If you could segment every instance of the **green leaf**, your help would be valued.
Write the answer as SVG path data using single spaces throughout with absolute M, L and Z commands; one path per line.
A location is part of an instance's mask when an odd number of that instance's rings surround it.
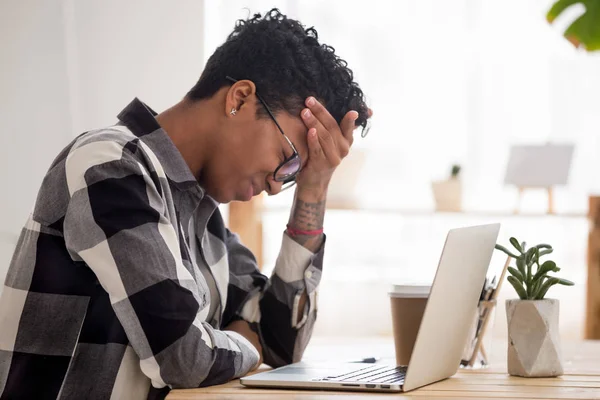
M 538 300 L 542 300 L 546 294 L 549 288 L 559 282 L 559 278 L 550 277 L 540 288 L 535 299 Z
M 526 281 L 528 289 L 528 295 L 530 295 L 530 287 L 532 279 L 532 266 L 535 261 L 536 252 L 539 251 L 535 247 L 527 251 L 526 258 L 527 270 Z M 529 258 L 529 262 L 527 262 L 528 260 L 528 256 Z
M 535 280 L 532 292 L 532 298 L 534 298 L 534 299 L 538 296 L 540 288 L 543 284 L 545 278 L 547 278 L 547 275 L 544 275 L 542 276 L 536 280 Z
M 508 271 L 514 276 L 522 283 L 524 282 L 524 276 L 516 269 L 512 267 L 508 267 Z
M 497 244 L 495 245 L 495 249 L 496 249 L 503 252 L 509 256 L 518 260 L 519 256 L 512 254 L 508 249 L 501 245 Z
M 516 238 L 512 237 L 509 240 L 511 244 L 516 248 L 521 254 L 523 251 L 520 244 L 517 240 Z
M 567 286 L 573 286 L 574 284 L 574 282 L 564 279 L 560 278 L 556 278 L 558 279 L 558 284 L 564 285 Z
M 525 254 L 525 263 L 528 267 L 529 266 L 532 264 L 532 260 L 535 254 L 536 247 L 533 248 L 530 248 Z
M 523 258 L 519 258 L 517 259 L 516 260 L 516 264 L 518 269 L 521 273 L 524 278 L 526 274 L 525 263 L 525 262 Z
M 543 250 L 539 252 L 539 257 L 540 257 L 544 256 L 553 252 L 553 249 L 552 248 L 550 249 Z
M 528 298 L 532 298 L 533 296 L 533 284 L 534 286 L 532 271 L 532 265 L 536 262 L 539 255 L 539 250 L 537 247 L 533 247 L 535 248 L 529 249 L 532 250 L 533 256 L 531 256 L 531 262 L 527 264 L 527 268 L 526 285 Z
M 565 30 L 564 35 L 575 47 L 581 47 L 591 52 L 592 51 L 600 50 L 600 0 L 557 0 L 545 16 L 550 24 L 565 10 L 574 4 L 581 3 L 585 8 L 585 12 L 578 18 Z
M 552 249 L 552 246 L 548 244 L 539 244 L 535 246 L 536 248 L 540 250 L 543 249 Z
M 521 299 L 526 300 L 527 298 L 527 294 L 525 290 L 519 281 L 513 276 L 509 276 L 507 279 L 509 283 L 513 286 L 520 298 Z
M 524 253 L 526 250 L 526 243 L 524 240 L 521 244 L 521 248 Z
M 548 22 L 551 23 L 566 9 L 571 6 L 579 2 L 581 0 L 560 0 L 556 1 L 548 12 L 546 16 Z
M 548 260 L 543 263 L 538 270 L 533 278 L 533 280 L 535 280 L 550 271 L 557 272 L 557 268 L 559 270 L 554 261 Z

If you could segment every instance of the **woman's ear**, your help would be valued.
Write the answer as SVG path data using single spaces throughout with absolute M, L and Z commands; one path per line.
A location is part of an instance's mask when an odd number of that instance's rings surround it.
M 248 105 L 250 100 L 256 92 L 255 84 L 249 80 L 242 80 L 234 83 L 227 92 L 225 104 L 225 114 L 231 117 L 235 116 L 244 109 L 245 112 L 248 108 L 243 106 Z

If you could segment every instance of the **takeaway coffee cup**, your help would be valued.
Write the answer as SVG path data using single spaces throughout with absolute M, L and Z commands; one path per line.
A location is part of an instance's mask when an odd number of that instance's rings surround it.
M 425 309 L 430 290 L 430 286 L 409 285 L 394 285 L 389 293 L 391 304 L 391 308 L 394 340 L 395 346 L 396 360 L 397 366 L 408 366 Z

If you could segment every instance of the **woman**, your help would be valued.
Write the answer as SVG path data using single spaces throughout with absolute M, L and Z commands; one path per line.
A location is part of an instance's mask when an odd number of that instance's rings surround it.
M 82 134 L 59 154 L 45 177 L 33 211 L 16 248 L 0 302 L 0 398 L 163 398 L 171 388 L 189 388 L 218 384 L 243 375 L 265 362 L 275 367 L 299 360 L 308 342 L 316 317 L 316 294 L 321 276 L 324 245 L 323 223 L 327 188 L 333 172 L 350 149 L 354 127 L 364 126 L 371 113 L 351 72 L 331 47 L 318 43 L 317 33 L 275 10 L 239 22 L 224 44 L 210 58 L 198 82 L 179 103 L 158 115 L 136 98 L 120 113 L 117 125 Z M 259 272 L 254 257 L 225 226 L 217 205 L 235 200 L 246 201 L 266 190 L 271 196 L 295 184 L 295 198 L 274 273 L 269 279 Z

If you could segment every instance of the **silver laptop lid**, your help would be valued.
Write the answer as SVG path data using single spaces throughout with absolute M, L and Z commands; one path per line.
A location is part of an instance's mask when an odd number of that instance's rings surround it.
M 411 357 L 403 388 L 407 391 L 451 376 L 457 371 L 477 307 L 479 298 L 500 228 L 500 224 L 492 224 L 450 230 L 447 236 L 416 341 Z

